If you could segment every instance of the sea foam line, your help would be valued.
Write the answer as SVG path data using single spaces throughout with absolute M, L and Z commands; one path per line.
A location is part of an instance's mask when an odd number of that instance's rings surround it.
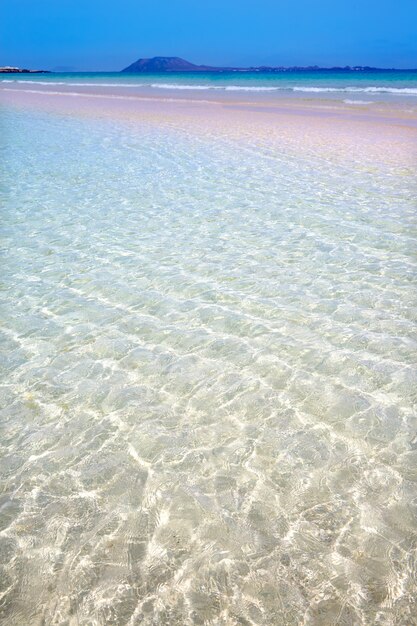
M 22 80 L 2 79 L 1 83 L 34 84 L 48 86 L 73 86 L 80 87 L 119 88 L 138 88 L 145 87 L 153 89 L 173 90 L 208 91 L 224 91 L 263 92 L 286 91 L 310 93 L 365 93 L 403 95 L 413 95 L 417 96 L 417 87 L 402 87 L 374 86 L 360 87 L 356 86 L 336 87 L 294 86 L 265 86 L 223 85 L 212 85 L 169 83 L 127 83 L 121 82 L 111 83 L 89 82 L 74 82 L 54 81 Z
M 89 82 L 78 82 L 56 81 L 27 80 L 10 79 L 4 79 L 0 82 L 7 83 L 34 84 L 41 85 L 54 85 L 75 86 L 110 87 L 137 87 L 146 86 L 146 83 L 111 83 Z
M 83 92 L 56 91 L 46 90 L 22 89 L 6 88 L 2 88 L 0 91 L 20 93 L 27 93 L 43 95 L 52 95 L 78 97 L 88 98 L 107 99 L 135 101 L 167 102 L 181 103 L 185 101 L 178 98 L 170 98 L 138 96 L 133 96 L 110 94 L 95 94 Z M 212 100 L 194 99 L 187 99 L 186 102 L 191 103 L 218 105 L 223 103 Z
M 218 85 L 183 84 L 177 83 L 123 83 L 77 82 L 25 80 L 17 80 L 5 79 L 0 82 L 7 83 L 31 84 L 51 86 L 66 86 L 89 87 L 99 87 L 134 88 L 147 87 L 157 89 L 190 90 L 215 90 L 238 91 L 273 91 L 286 90 L 286 88 L 280 87 L 247 86 L 231 85 L 228 86 Z
M 381 87 L 342 87 L 337 88 L 335 87 L 312 87 L 302 86 L 300 87 L 296 86 L 292 88 L 295 91 L 318 93 L 325 92 L 361 93 L 386 93 L 398 95 L 417 95 L 417 88 L 407 88 Z
M 357 100 L 348 99 L 344 99 L 343 102 L 347 104 L 358 105 L 363 105 L 372 104 L 373 102 L 374 101 L 366 100 L 361 100 L 357 99 Z
M 234 85 L 183 85 L 175 83 L 70 83 L 51 81 L 19 80 L 2 80 L 1 83 L 26 84 L 49 86 L 83 87 L 138 88 L 144 87 L 150 89 L 160 89 L 174 91 L 201 91 L 246 92 L 258 93 L 263 92 L 285 92 L 312 93 L 323 94 L 327 93 L 364 94 L 388 94 L 396 96 L 417 96 L 417 88 L 411 87 L 317 87 L 300 86 L 290 87 L 273 87 Z M 56 93 L 66 93 L 72 96 L 72 92 L 61 91 Z

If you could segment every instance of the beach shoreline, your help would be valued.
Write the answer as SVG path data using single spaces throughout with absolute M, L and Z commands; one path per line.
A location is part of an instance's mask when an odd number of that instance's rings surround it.
M 399 168 L 409 168 L 410 176 L 414 169 L 417 157 L 417 115 L 412 111 L 400 114 L 396 107 L 388 104 L 377 110 L 362 106 L 310 101 L 301 102 L 290 99 L 271 104 L 263 101 L 210 101 L 179 98 L 168 98 L 129 96 L 118 96 L 113 94 L 52 92 L 37 90 L 7 88 L 0 89 L 0 105 L 23 109 L 44 111 L 59 115 L 100 120 L 104 119 L 135 126 L 145 123 L 157 128 L 168 128 L 210 137 L 223 136 L 278 147 L 294 150 L 301 155 L 310 152 L 349 163 L 350 160 L 378 164 L 386 163 Z
M 417 125 L 417 109 L 410 105 L 390 102 L 370 103 L 359 101 L 347 102 L 343 100 L 328 100 L 324 97 L 320 99 L 298 98 L 291 96 L 280 96 L 278 100 L 270 101 L 260 98 L 253 97 L 249 100 L 236 96 L 232 99 L 218 96 L 209 100 L 198 94 L 188 97 L 178 95 L 168 97 L 152 95 L 128 95 L 117 91 L 104 93 L 98 89 L 87 88 L 82 91 L 67 89 L 62 89 L 58 91 L 36 85 L 28 89 L 26 84 L 18 87 L 9 85 L 0 87 L 0 93 L 5 101 L 41 103 L 41 99 L 34 96 L 66 99 L 64 97 L 72 99 L 102 100 L 109 105 L 113 103 L 125 104 L 127 109 L 131 105 L 143 106 L 147 103 L 153 103 L 157 106 L 171 105 L 179 107 L 188 105 L 191 109 L 197 107 L 221 107 L 227 109 L 249 110 L 267 113 L 280 113 L 284 114 L 338 117 L 356 119 L 362 119 L 370 122 L 375 121 L 404 123 L 413 127 Z

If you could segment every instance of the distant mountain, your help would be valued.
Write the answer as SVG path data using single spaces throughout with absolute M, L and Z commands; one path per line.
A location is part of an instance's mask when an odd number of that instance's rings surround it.
M 344 73 L 369 71 L 373 72 L 410 71 L 417 71 L 417 70 L 399 70 L 392 68 L 377 68 L 366 66 L 324 67 L 314 66 L 307 66 L 303 67 L 299 66 L 287 67 L 282 66 L 272 67 L 266 66 L 242 68 L 230 67 L 217 67 L 202 65 L 197 65 L 178 57 L 155 57 L 151 58 L 142 58 L 120 71 L 128 73 L 152 73 L 185 72 L 250 72 L 269 73 L 292 72 L 337 72 Z
M 173 72 L 184 71 L 188 72 L 205 71 L 217 71 L 221 68 L 211 68 L 207 66 L 198 66 L 183 59 L 178 57 L 155 57 L 150 59 L 146 58 L 140 59 L 133 63 L 129 66 L 122 70 L 122 72 L 145 73 Z

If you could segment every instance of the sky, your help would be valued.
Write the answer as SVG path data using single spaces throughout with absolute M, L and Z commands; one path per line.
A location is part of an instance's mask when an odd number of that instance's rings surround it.
M 121 0 L 13 0 L 2 4 L 0 26 L 0 65 L 68 71 L 118 71 L 141 57 L 164 56 L 179 56 L 198 64 L 245 66 L 256 65 L 369 65 L 381 67 L 417 68 L 417 0 Z

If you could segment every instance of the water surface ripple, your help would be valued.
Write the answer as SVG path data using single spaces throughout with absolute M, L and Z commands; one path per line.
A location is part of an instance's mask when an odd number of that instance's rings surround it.
M 6 625 L 287 625 L 417 625 L 416 582 L 417 444 L 415 406 L 415 177 L 388 160 L 375 163 L 352 153 L 348 161 L 319 152 L 283 149 L 272 137 L 257 141 L 252 134 L 193 133 L 167 124 L 163 129 L 146 122 L 132 126 L 107 119 L 93 120 L 8 108 L 3 111 L 2 261 L 1 366 L 1 622 Z

